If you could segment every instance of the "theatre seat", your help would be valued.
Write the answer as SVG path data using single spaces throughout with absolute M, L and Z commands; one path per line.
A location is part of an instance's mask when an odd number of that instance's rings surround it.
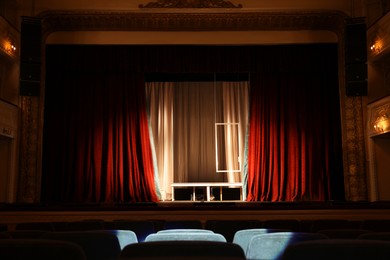
M 0 224 L 0 232 L 3 231 L 8 231 L 8 225 L 6 224 Z
M 120 256 L 121 248 L 120 243 L 117 236 L 114 234 L 98 231 L 67 231 L 63 232 L 49 232 L 45 234 L 41 237 L 42 239 L 53 240 L 57 240 L 66 241 L 74 243 L 78 245 L 83 249 L 88 260 L 102 260 L 115 259 Z
M 377 240 L 390 241 L 390 232 L 367 232 L 369 233 L 362 234 L 358 236 L 358 239 L 373 240 Z
M 207 220 L 205 224 L 205 229 L 211 230 L 224 236 L 228 242 L 232 242 L 235 234 L 238 230 L 257 228 L 261 228 L 261 222 L 258 220 L 250 220 L 242 219 L 244 220 L 237 219 L 239 220 Z
M 10 236 L 11 237 L 15 239 L 23 239 L 38 238 L 42 237 L 42 235 L 51 231 L 37 230 L 14 230 L 10 231 L 7 231 L 7 232 Z
M 364 229 L 365 229 L 378 232 L 390 232 L 390 219 L 366 219 L 368 220 L 364 220 L 361 224 L 361 228 Z
M 75 221 L 67 222 L 66 225 L 66 231 L 76 231 L 95 230 L 103 230 L 104 228 L 104 222 L 100 221 L 93 221 L 89 220 L 87 221 L 81 220 L 83 221 Z
M 198 220 L 168 220 L 164 222 L 163 228 L 164 230 L 169 229 L 190 229 L 188 228 L 197 229 L 202 229 L 203 227 L 202 222 Z
M 276 232 L 274 233 L 267 233 L 254 236 L 250 241 L 248 248 L 246 252 L 246 256 L 247 260 L 259 260 L 280 259 L 284 251 L 289 245 L 304 241 L 313 240 L 319 240 L 328 239 L 325 235 L 318 233 L 291 232 Z
M 357 229 L 343 229 L 339 228 L 341 229 L 330 229 L 320 230 L 316 233 L 320 233 L 325 235 L 329 238 L 334 239 L 354 239 L 359 237 L 360 235 L 365 234 L 370 232 L 369 230 Z
M 136 235 L 135 232 L 134 232 L 130 230 L 98 230 L 96 231 L 85 231 L 87 232 L 96 233 L 111 234 L 116 236 L 119 242 L 121 250 L 126 246 L 130 244 L 137 243 L 138 243 L 138 240 Z
M 310 229 L 310 232 L 316 232 L 320 230 L 331 229 L 353 229 L 360 228 L 361 223 L 356 221 L 352 221 L 344 219 L 317 219 L 312 221 Z
M 86 256 L 82 248 L 78 245 L 74 243 L 66 241 L 37 239 L 0 239 L 0 259 L 5 260 L 26 260 L 30 259 L 49 260 L 87 260 Z
M 4 231 L 2 232 L 0 232 L 0 239 L 7 239 L 12 238 L 10 234 L 8 232 Z
M 130 230 L 134 232 L 137 236 L 138 243 L 139 242 L 143 242 L 148 235 L 156 232 L 157 230 L 153 221 L 145 220 L 146 221 L 138 220 L 127 220 L 123 219 L 125 220 L 114 220 L 113 223 L 114 229 L 119 230 Z
M 277 229 L 257 228 L 255 229 L 248 229 L 240 230 L 236 232 L 233 239 L 233 243 L 237 244 L 242 247 L 243 251 L 246 252 L 249 244 L 252 238 L 257 235 L 261 234 L 277 232 L 286 232 L 290 230 L 278 229 Z
M 329 239 L 327 240 L 320 240 L 306 241 L 289 245 L 286 249 L 282 257 L 283 260 L 294 260 L 298 259 L 303 260 L 359 260 L 388 260 L 390 255 L 390 242 L 388 241 L 367 240 L 351 239 Z
M 35 230 L 50 231 L 54 231 L 54 227 L 52 223 L 50 222 L 20 222 L 22 223 L 17 223 L 15 227 L 15 230 Z
M 270 220 L 266 220 L 262 221 L 262 228 L 273 229 L 281 229 L 298 232 L 299 231 L 301 231 L 300 225 L 300 221 L 296 219 L 268 219 Z
M 156 233 L 190 233 L 188 232 L 195 233 L 214 233 L 213 231 L 204 229 L 186 228 L 181 228 L 179 229 L 172 229 L 160 230 Z
M 212 259 L 221 260 L 246 260 L 245 255 L 241 247 L 235 244 L 215 241 L 156 241 L 152 242 L 145 242 L 126 246 L 122 251 L 120 257 L 121 260 L 128 259 L 165 259 L 163 260 L 181 259 L 214 260 Z
M 146 237 L 145 242 L 160 241 L 210 241 L 227 242 L 224 236 L 220 234 L 215 233 L 197 232 L 193 232 L 189 231 L 189 232 L 164 233 L 159 233 L 151 234 Z

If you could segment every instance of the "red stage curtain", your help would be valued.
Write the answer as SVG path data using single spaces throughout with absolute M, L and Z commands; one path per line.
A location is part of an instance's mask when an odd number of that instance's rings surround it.
M 250 127 L 248 145 L 248 187 L 247 201 L 324 201 L 333 199 L 337 193 L 336 189 L 332 191 L 338 185 L 330 186 L 335 179 L 333 174 L 342 172 L 341 163 L 337 158 L 341 158 L 340 150 L 340 128 L 337 78 L 328 71 L 313 71 L 309 62 L 304 66 L 307 71 L 293 70 L 289 72 L 283 71 L 277 74 L 253 74 L 251 78 L 250 109 Z M 303 65 L 296 59 L 295 66 Z
M 146 112 L 146 101 L 142 74 L 125 71 L 117 71 L 105 64 L 117 64 L 113 62 L 107 62 L 110 58 L 106 57 L 102 60 L 89 56 L 91 62 L 84 69 L 77 61 L 77 55 L 83 56 L 83 52 L 75 52 L 73 57 L 65 57 L 70 53 L 66 53 L 56 58 L 56 68 L 47 68 L 51 76 L 47 78 L 44 138 L 44 183 L 45 187 L 43 196 L 47 202 L 82 203 L 157 202 L 158 200 L 154 178 L 154 167 L 149 135 L 148 120 Z

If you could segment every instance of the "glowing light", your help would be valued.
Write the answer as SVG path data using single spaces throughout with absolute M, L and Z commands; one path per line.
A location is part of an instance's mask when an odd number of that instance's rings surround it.
M 377 132 L 386 132 L 390 130 L 389 128 L 390 124 L 388 115 L 385 113 L 383 114 L 377 118 L 373 126 L 374 130 Z
M 14 55 L 16 51 L 16 46 L 13 42 L 13 41 L 9 39 L 5 39 L 3 43 L 3 50 L 7 53 L 11 55 Z
M 375 53 L 373 54 L 377 54 L 381 52 L 382 52 L 383 48 L 383 43 L 381 39 L 378 39 L 373 42 L 373 43 L 370 47 L 371 52 Z

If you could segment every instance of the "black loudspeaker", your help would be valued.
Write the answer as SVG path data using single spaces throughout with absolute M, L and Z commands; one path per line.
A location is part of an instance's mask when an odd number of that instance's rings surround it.
M 345 59 L 346 63 L 361 63 L 367 61 L 367 29 L 366 24 L 364 18 L 352 18 L 346 20 L 345 27 Z
M 367 81 L 368 74 L 367 69 L 367 30 L 365 18 L 350 18 L 345 21 L 345 65 L 346 87 L 346 96 L 363 96 L 367 95 L 367 90 L 368 86 Z
M 41 55 L 42 41 L 41 20 L 40 18 L 23 16 L 21 23 L 21 49 L 20 56 L 22 62 L 31 63 L 41 63 Z
M 31 17 L 22 17 L 21 28 L 21 35 L 20 68 L 20 95 L 25 96 L 39 96 L 40 92 L 41 70 L 42 42 L 41 21 L 39 18 Z
M 363 81 L 367 80 L 368 73 L 367 70 L 367 64 L 365 63 L 350 63 L 352 64 L 347 64 L 345 65 L 346 73 L 346 81 L 348 82 Z
M 40 81 L 36 81 L 20 80 L 19 85 L 20 83 L 20 95 L 23 96 L 39 96 L 40 94 Z
M 20 78 L 21 80 L 25 80 L 40 81 L 41 79 L 41 64 L 21 62 L 20 67 Z
M 368 84 L 367 80 L 362 80 L 364 81 L 357 81 L 347 82 L 346 87 L 346 95 L 349 96 L 366 96 L 367 94 Z

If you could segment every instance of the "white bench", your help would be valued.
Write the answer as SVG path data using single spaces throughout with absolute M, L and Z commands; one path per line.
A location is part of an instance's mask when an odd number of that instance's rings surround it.
M 220 191 L 220 199 L 222 202 L 222 191 L 223 187 L 238 188 L 240 189 L 240 200 L 243 200 L 243 184 L 241 183 L 237 183 L 217 182 L 199 182 L 193 183 L 189 182 L 187 183 L 175 183 L 171 184 L 172 190 L 172 201 L 174 201 L 175 199 L 174 191 L 175 193 L 175 188 L 179 188 L 192 187 L 193 189 L 192 200 L 195 201 L 196 199 L 196 194 L 195 192 L 197 187 L 201 187 L 206 188 L 206 201 L 211 201 L 211 187 L 219 187 Z

